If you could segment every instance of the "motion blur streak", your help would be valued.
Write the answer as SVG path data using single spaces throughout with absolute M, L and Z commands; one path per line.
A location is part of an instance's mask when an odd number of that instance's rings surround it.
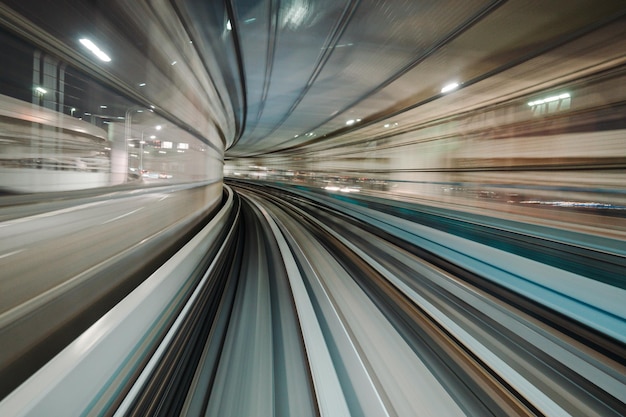
M 29 1 L 5 0 L 0 3 L 0 305 L 0 416 L 366 416 L 624 416 L 626 412 L 626 7 L 623 0 L 436 0 L 89 0 Z

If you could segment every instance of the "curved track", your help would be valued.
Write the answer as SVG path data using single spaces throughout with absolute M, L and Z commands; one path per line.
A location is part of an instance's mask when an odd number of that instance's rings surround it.
M 349 213 L 283 189 L 236 183 L 234 203 L 224 229 L 184 285 L 184 289 L 151 335 L 136 363 L 125 364 L 129 371 L 113 377 L 118 383 L 102 389 L 83 414 L 119 416 L 368 416 L 464 415 L 621 416 L 626 408 L 626 378 L 625 347 L 620 341 L 431 252 Z M 90 371 L 81 376 L 87 380 L 94 377 Z
M 235 188 L 242 198 L 242 246 L 233 260 L 242 268 L 231 268 L 229 290 L 217 305 L 228 313 L 221 316 L 219 331 L 223 334 L 219 348 L 212 337 L 205 345 L 189 391 L 175 402 L 148 415 L 319 415 L 323 416 L 504 415 L 623 415 L 626 381 L 623 345 L 595 332 L 585 332 L 580 323 L 562 316 L 553 321 L 555 313 L 458 267 L 453 267 L 415 247 L 341 213 L 283 191 L 240 184 Z

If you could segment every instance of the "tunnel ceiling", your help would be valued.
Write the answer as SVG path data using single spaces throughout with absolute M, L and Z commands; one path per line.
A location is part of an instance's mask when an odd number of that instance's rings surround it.
M 416 0 L 233 0 L 220 8 L 205 2 L 189 0 L 179 2 L 178 6 L 195 35 L 209 37 L 201 42 L 205 45 L 223 44 L 232 46 L 233 54 L 225 57 L 234 75 L 230 81 L 240 85 L 230 87 L 235 113 L 239 115 L 239 129 L 235 143 L 227 152 L 228 157 L 251 156 L 310 147 L 375 124 L 382 124 L 407 110 L 418 111 L 421 104 L 450 105 L 441 88 L 452 83 L 458 83 L 461 90 L 538 56 L 545 55 L 576 38 L 624 15 L 624 1 L 554 0 L 550 1 Z M 220 30 L 203 30 L 202 15 L 222 13 Z M 489 94 L 496 96 L 499 88 L 494 88 Z
M 104 84 L 97 94 L 85 90 L 96 110 L 105 102 L 111 116 L 122 119 L 128 107 L 125 101 L 118 104 L 108 91 L 121 91 L 126 98 L 152 108 L 162 116 L 207 142 L 220 141 L 227 147 L 226 158 L 279 154 L 291 156 L 351 142 L 392 135 L 391 129 L 408 130 L 413 126 L 549 88 L 597 63 L 591 56 L 594 49 L 611 44 L 611 27 L 623 27 L 626 20 L 625 0 L 159 0 L 60 0 L 52 7 L 42 0 L 33 1 L 7 0 L 0 2 L 0 16 L 11 16 L 13 22 L 25 22 L 14 31 L 47 48 Z M 113 62 L 94 64 L 77 39 L 87 35 L 96 39 L 103 48 L 113 54 Z M 458 82 L 458 88 L 443 93 L 443 87 Z

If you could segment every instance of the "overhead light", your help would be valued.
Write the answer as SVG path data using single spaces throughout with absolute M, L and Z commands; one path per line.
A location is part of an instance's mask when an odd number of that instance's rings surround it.
M 352 125 L 356 122 L 355 121 L 354 119 L 349 119 L 351 120 L 346 121 L 346 125 Z
M 458 83 L 454 82 L 455 83 L 451 83 L 445 86 L 441 89 L 441 93 L 446 93 L 455 90 L 459 85 Z
M 150 138 L 150 139 L 154 139 L 157 137 L 155 135 L 151 135 Z
M 140 87 L 146 86 L 146 83 L 144 82 L 140 83 L 139 84 Z
M 177 61 L 172 61 L 171 64 L 172 66 L 177 64 Z
M 103 109 L 107 109 L 107 105 L 100 105 L 100 108 Z
M 47 90 L 41 87 L 36 87 L 35 89 L 38 93 L 42 94 L 46 94 L 47 92 Z
M 533 101 L 527 103 L 530 107 L 534 106 L 551 102 L 559 100 L 566 99 L 571 97 L 569 93 L 562 93 L 562 94 L 551 96 L 541 99 Z
M 109 62 L 111 61 L 111 58 L 90 40 L 85 38 L 79 39 L 79 41 L 82 44 L 102 61 Z
M 162 128 L 162 126 L 161 125 L 157 125 L 156 128 L 157 130 L 161 130 Z
M 251 18 L 244 20 L 244 23 L 247 24 L 251 23 L 257 20 L 255 19 L 257 18 Z
M 151 108 L 154 109 L 155 109 L 155 106 L 154 105 L 150 105 Z

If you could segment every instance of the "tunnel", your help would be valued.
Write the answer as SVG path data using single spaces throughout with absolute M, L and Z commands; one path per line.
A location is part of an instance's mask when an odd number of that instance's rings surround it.
M 98 0 L 0 1 L 0 416 L 223 417 L 626 416 L 626 4 L 620 0 Z

